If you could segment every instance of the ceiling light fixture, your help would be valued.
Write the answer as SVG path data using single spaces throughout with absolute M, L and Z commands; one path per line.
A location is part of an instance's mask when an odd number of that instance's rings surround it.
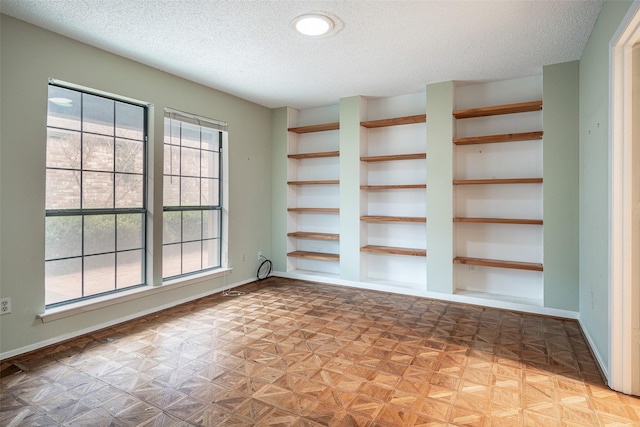
M 297 17 L 291 22 L 294 29 L 303 35 L 310 37 L 319 37 L 324 36 L 331 32 L 336 27 L 334 20 L 328 16 L 324 14 L 316 12 L 302 15 Z

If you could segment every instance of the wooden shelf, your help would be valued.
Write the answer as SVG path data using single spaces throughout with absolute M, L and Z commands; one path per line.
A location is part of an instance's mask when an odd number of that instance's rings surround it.
M 297 127 L 292 127 L 288 128 L 288 132 L 289 131 L 300 134 L 318 132 L 334 130 L 339 130 L 339 122 L 333 122 L 327 123 L 322 124 L 312 125 Z
M 465 223 L 484 223 L 507 224 L 537 225 L 542 225 L 544 220 L 532 219 L 525 219 L 503 218 L 483 218 L 461 217 L 455 217 L 452 222 Z
M 290 212 L 299 213 L 339 213 L 339 208 L 307 208 L 300 207 L 296 208 L 290 208 L 286 209 Z
M 469 145 L 493 143 L 515 142 L 520 141 L 541 140 L 543 135 L 543 131 L 538 131 L 534 132 L 529 132 L 508 134 L 504 134 L 481 136 L 476 137 L 454 138 L 453 143 L 457 145 Z
M 324 240 L 331 240 L 335 241 L 339 240 L 339 234 L 327 233 L 309 232 L 305 232 L 299 231 L 297 232 L 293 232 L 286 234 L 290 237 L 311 239 Z
M 426 114 L 422 114 L 420 115 L 415 115 L 392 118 L 375 120 L 367 121 L 363 121 L 359 124 L 366 128 L 375 128 L 409 124 L 422 123 L 426 123 Z
M 310 181 L 287 181 L 288 185 L 330 185 L 339 184 L 339 180 L 314 180 Z
M 426 184 L 403 184 L 401 185 L 361 185 L 359 189 L 363 190 L 373 191 L 380 190 L 407 189 L 426 189 Z
M 461 257 L 457 257 L 453 259 L 454 264 L 459 264 L 481 266 L 501 268 L 512 269 L 535 271 L 543 271 L 543 265 L 539 263 L 535 263 L 514 261 L 498 260 L 478 258 Z
M 422 223 L 426 222 L 426 217 L 410 217 L 388 216 L 361 216 L 361 221 L 370 222 L 405 222 L 418 223 Z
M 293 154 L 289 154 L 287 158 L 298 159 L 321 158 L 332 157 L 338 157 L 339 155 L 339 151 L 330 151 L 328 152 L 317 152 L 313 153 Z
M 382 246 L 372 245 L 368 245 L 360 248 L 362 252 L 365 252 L 379 254 L 387 254 L 400 255 L 413 256 L 426 257 L 426 250 L 422 249 L 406 248 L 396 247 Z
M 322 253 L 318 252 L 302 251 L 294 251 L 287 254 L 287 256 L 292 257 L 308 259 L 320 260 L 327 261 L 339 261 L 339 254 Z
M 544 179 L 540 178 L 509 178 L 505 179 L 476 179 L 458 180 L 454 180 L 453 183 L 455 185 L 462 185 L 485 184 L 527 184 L 542 183 Z
M 360 157 L 360 161 L 371 162 L 389 161 L 400 160 L 409 160 L 422 159 L 426 159 L 426 153 L 412 153 L 410 154 L 387 155 L 377 156 L 366 156 Z
M 453 111 L 453 114 L 456 119 L 472 118 L 479 117 L 527 112 L 538 111 L 542 109 L 542 100 L 538 100 L 539 101 L 523 102 L 524 103 L 508 104 L 485 107 L 457 110 Z

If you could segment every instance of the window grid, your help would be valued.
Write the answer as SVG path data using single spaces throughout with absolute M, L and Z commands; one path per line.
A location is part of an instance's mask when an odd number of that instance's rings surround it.
M 68 171 L 76 173 L 79 186 L 79 208 L 68 208 L 46 209 L 47 224 L 50 218 L 80 218 L 79 252 L 69 256 L 47 256 L 45 260 L 46 266 L 59 268 L 60 261 L 80 260 L 80 286 L 79 293 L 55 284 L 55 280 L 48 273 L 45 278 L 47 291 L 53 295 L 57 292 L 67 296 L 50 299 L 47 294 L 45 303 L 48 308 L 108 294 L 144 285 L 145 280 L 146 204 L 146 166 L 147 118 L 146 107 L 115 98 L 95 94 L 58 85 L 49 84 L 50 91 L 61 90 L 77 96 L 79 103 L 79 128 L 56 126 L 49 123 L 55 116 L 49 108 L 47 128 L 47 152 L 50 148 L 50 131 L 63 131 L 78 136 L 79 167 L 51 165 L 47 158 L 47 171 Z M 111 186 L 111 207 L 85 208 L 86 203 L 85 172 L 109 174 Z M 87 253 L 87 219 L 100 217 L 112 218 L 113 226 L 110 234 L 113 241 L 113 249 Z M 109 124 L 111 133 L 89 131 L 86 127 L 88 123 L 85 116 L 85 102 L 87 95 L 111 102 L 112 118 Z M 95 136 L 105 138 L 111 142 L 111 165 L 110 170 L 90 168 L 85 170 L 85 143 L 89 143 L 86 136 Z M 117 207 L 118 187 L 118 176 L 138 176 L 141 180 L 140 207 Z M 108 255 L 113 255 L 112 280 L 99 283 L 97 291 L 91 293 L 88 289 L 87 276 L 96 272 L 87 270 L 87 261 L 95 262 Z M 118 149 L 120 141 L 141 144 L 140 170 L 135 172 L 118 170 Z M 130 138 L 122 134 L 118 121 L 121 116 L 117 109 L 120 104 L 136 107 L 136 113 L 141 113 L 140 139 Z M 138 214 L 140 238 L 136 247 L 120 249 L 119 226 L 121 218 Z M 134 268 L 137 283 L 129 284 L 121 276 L 120 262 L 126 259 L 125 254 L 135 254 L 140 253 L 140 260 Z M 67 107 L 71 107 L 73 101 L 69 99 Z M 55 98 L 50 98 L 49 102 L 56 103 Z M 45 241 L 49 246 L 49 235 Z M 122 118 L 127 115 L 123 110 Z M 73 115 L 69 120 L 73 123 Z
M 169 178 L 169 183 L 173 184 L 177 179 L 177 204 L 166 205 L 168 198 L 166 185 L 164 191 L 165 197 L 163 229 L 168 228 L 167 218 L 179 213 L 179 239 L 168 242 L 163 235 L 163 280 L 169 280 L 221 267 L 221 200 L 223 196 L 221 190 L 221 172 L 222 132 L 217 130 L 217 144 L 210 149 L 205 148 L 203 138 L 203 130 L 207 126 L 196 125 L 198 129 L 198 148 L 186 144 L 185 122 L 177 119 L 165 117 L 165 130 L 168 124 L 169 132 L 165 134 L 165 147 L 169 147 L 168 154 L 169 159 L 164 159 L 169 171 L 165 165 L 164 176 Z M 198 195 L 199 205 L 189 204 L 183 204 L 183 178 L 198 179 Z M 185 236 L 185 214 L 199 212 L 199 238 L 189 238 Z M 185 149 L 198 151 L 198 174 L 187 173 L 183 170 Z M 195 243 L 199 243 L 198 268 L 187 268 L 184 263 L 188 255 L 185 247 Z M 209 153 L 217 156 L 216 169 L 218 174 L 209 174 L 205 177 L 202 172 L 203 166 L 203 154 Z M 203 179 L 217 183 L 215 193 L 217 197 L 217 203 L 212 204 L 212 200 L 206 200 L 208 204 L 203 204 L 206 199 L 203 195 Z M 209 211 L 218 211 L 215 223 L 215 232 L 207 234 L 205 227 L 205 214 Z M 207 243 L 216 243 L 215 262 L 205 262 L 205 256 L 212 257 L 206 247 Z M 178 249 L 179 268 L 171 267 L 170 255 L 173 249 Z M 177 144 L 173 132 L 175 125 L 179 125 L 178 139 Z M 177 159 L 174 158 L 174 150 L 178 150 Z M 178 166 L 173 165 L 177 160 Z M 215 237 L 206 237 L 212 234 Z

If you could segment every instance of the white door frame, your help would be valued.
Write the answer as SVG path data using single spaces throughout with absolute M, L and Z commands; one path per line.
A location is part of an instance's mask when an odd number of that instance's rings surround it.
M 638 276 L 640 253 L 634 248 L 633 225 L 638 219 L 638 207 L 633 207 L 633 159 L 632 155 L 633 139 L 633 123 L 632 110 L 633 90 L 632 55 L 633 45 L 640 41 L 640 1 L 636 0 L 621 23 L 610 44 L 611 122 L 609 148 L 610 196 L 609 205 L 610 209 L 609 272 L 609 385 L 612 389 L 629 394 L 640 394 L 640 327 L 637 314 L 640 309 L 640 283 Z M 640 131 L 640 122 L 636 126 L 636 132 Z

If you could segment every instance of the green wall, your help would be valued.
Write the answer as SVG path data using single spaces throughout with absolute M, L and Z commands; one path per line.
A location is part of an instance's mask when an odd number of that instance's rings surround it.
M 580 60 L 580 99 L 579 116 L 580 124 L 579 135 L 580 139 L 579 160 L 580 171 L 579 178 L 579 220 L 580 253 L 579 259 L 580 301 L 579 307 L 581 324 L 592 341 L 595 350 L 606 366 L 608 362 L 609 322 L 608 264 L 609 222 L 609 127 L 610 75 L 609 44 L 613 35 L 631 5 L 631 1 L 605 1 L 591 36 Z
M 0 274 L 0 295 L 12 298 L 12 313 L 0 317 L 0 353 L 12 352 L 89 329 L 213 291 L 254 277 L 259 249 L 269 256 L 271 240 L 271 110 L 47 31 L 2 14 L 1 19 L 0 112 L 2 117 L 0 170 L 1 194 L 0 221 L 0 256 L 2 263 Z M 169 290 L 135 300 L 44 324 L 35 317 L 44 311 L 44 238 L 45 154 L 48 77 L 152 103 L 154 107 L 150 135 L 150 151 L 157 153 L 150 172 L 150 183 L 161 181 L 162 161 L 163 110 L 165 106 L 229 122 L 229 265 L 234 268 L 232 275 Z M 160 187 L 156 186 L 150 205 L 161 208 Z M 155 242 L 149 249 L 155 260 L 159 261 L 160 242 Z M 155 221 L 153 228 L 159 231 L 160 221 Z M 241 261 L 241 253 L 246 253 L 246 261 Z
M 427 116 L 427 190 L 426 194 L 427 200 L 427 290 L 432 292 L 451 293 L 455 292 L 453 277 L 453 243 L 454 235 L 452 218 L 453 214 L 453 133 L 454 125 L 452 112 L 454 108 L 455 89 L 453 81 L 427 85 L 427 106 L 426 110 Z
M 273 264 L 273 271 L 287 271 L 287 218 L 288 214 L 287 209 L 288 204 L 287 197 L 287 184 L 288 122 L 289 108 L 285 107 L 281 107 L 272 111 L 272 220 L 272 225 L 271 260 Z
M 578 61 L 563 63 L 543 67 L 543 175 L 544 179 L 543 208 L 544 225 L 543 230 L 544 306 L 578 311 L 578 260 L 579 252 L 578 229 L 578 180 L 579 176 L 578 157 L 578 114 L 579 86 L 579 65 Z

